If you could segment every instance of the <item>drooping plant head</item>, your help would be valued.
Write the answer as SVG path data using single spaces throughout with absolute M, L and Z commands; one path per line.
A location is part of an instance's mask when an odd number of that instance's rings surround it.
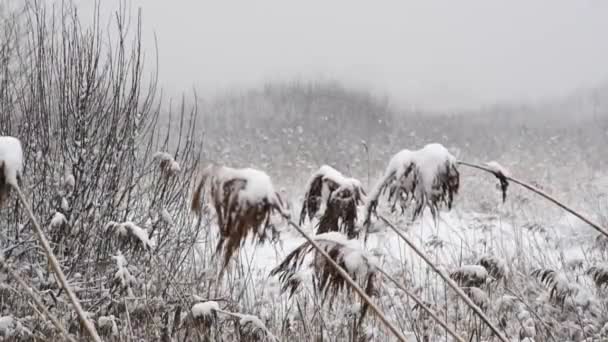
M 307 279 L 303 275 L 307 269 L 311 270 L 316 291 L 320 294 L 323 302 L 328 301 L 330 305 L 332 301 L 340 292 L 350 293 L 350 288 L 345 280 L 321 253 L 316 250 L 310 242 L 305 242 L 285 257 L 281 263 L 271 271 L 270 276 L 278 276 L 282 286 L 282 293 L 288 292 L 291 298 Z M 360 282 L 368 296 L 375 296 L 379 288 L 379 277 L 376 265 L 372 259 L 356 240 L 350 240 L 340 232 L 330 232 L 314 236 L 314 241 L 342 268 L 356 281 Z M 360 314 L 360 322 L 362 321 L 368 308 L 367 304 L 363 303 Z M 306 258 L 310 257 L 310 262 L 305 264 Z
M 286 209 L 280 196 L 275 190 L 270 178 L 266 173 L 252 168 L 238 169 L 210 164 L 203 172 L 202 177 L 195 189 L 191 205 L 194 212 L 201 215 L 205 187 L 209 187 L 209 199 L 215 208 L 220 234 L 219 240 L 216 249 L 216 253 L 223 252 L 223 268 L 227 266 L 232 256 L 245 241 L 250 234 L 253 240 L 263 244 L 269 237 L 267 232 L 278 233 L 270 220 L 273 213 L 277 213 L 285 217 L 289 217 L 289 213 Z
M 341 173 L 330 166 L 324 165 L 311 177 L 306 187 L 306 191 L 300 215 L 300 224 L 303 224 L 307 217 L 311 222 L 316 215 L 324 208 L 324 210 L 318 224 L 317 234 L 320 234 L 333 231 L 339 231 L 345 233 L 350 238 L 355 238 L 358 234 L 355 226 L 357 218 L 357 205 L 362 204 L 363 200 L 366 195 L 360 181 L 353 178 L 346 177 Z
M 16 138 L 8 136 L 0 136 L 0 207 L 10 194 L 11 187 L 18 185 L 23 169 L 23 153 L 20 140 Z
M 413 213 L 413 219 L 417 218 L 425 208 L 429 208 L 432 214 L 436 218 L 441 205 L 451 209 L 455 195 L 458 193 L 460 181 L 456 158 L 441 144 L 433 143 L 425 146 L 421 149 L 416 151 L 402 150 L 391 158 L 382 178 L 371 192 L 366 204 L 365 221 L 366 226 L 371 223 L 371 216 L 375 213 L 380 197 L 388 191 L 388 200 L 394 211 L 398 203 L 403 213 L 408 208 L 410 203 L 414 202 Z

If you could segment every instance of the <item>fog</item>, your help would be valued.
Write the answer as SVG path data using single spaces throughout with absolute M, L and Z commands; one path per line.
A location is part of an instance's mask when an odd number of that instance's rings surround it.
M 247 1 L 189 1 L 135 0 L 129 4 L 134 9 L 141 6 L 143 15 L 143 31 L 149 56 L 153 51 L 155 33 L 158 40 L 161 84 L 171 95 L 190 90 L 193 86 L 204 95 L 233 88 L 255 86 L 267 81 L 300 79 L 305 80 L 330 79 L 373 90 L 376 94 L 387 95 L 396 103 L 436 110 L 460 109 L 505 102 L 528 102 L 563 96 L 578 90 L 596 86 L 608 81 L 608 2 L 600 0 L 489 1 L 485 0 L 443 1 L 304 1 L 296 2 L 275 0 Z M 117 7 L 118 1 L 112 0 L 101 3 L 104 16 Z M 89 10 L 93 7 L 92 1 L 81 1 L 82 9 Z

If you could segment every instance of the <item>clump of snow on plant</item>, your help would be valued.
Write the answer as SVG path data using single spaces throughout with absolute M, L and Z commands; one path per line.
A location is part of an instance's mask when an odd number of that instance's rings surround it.
M 160 213 L 160 216 L 163 222 L 164 222 L 169 226 L 173 226 L 174 224 L 173 218 L 166 208 L 163 208 Z
M 23 171 L 23 152 L 20 140 L 16 138 L 8 136 L 0 136 L 0 165 L 3 165 L 4 171 L 4 176 L 6 183 L 14 186 L 18 186 L 18 179 Z
M 192 315 L 194 318 L 205 317 L 209 316 L 216 312 L 220 310 L 218 303 L 214 301 L 208 301 L 206 302 L 198 303 L 194 305 L 191 309 Z
M 10 338 L 18 336 L 31 335 L 31 332 L 21 324 L 21 322 L 12 316 L 7 316 L 0 317 L 0 336 Z
M 484 164 L 493 172 L 493 173 L 507 177 L 511 176 L 509 170 L 497 162 L 495 161 L 491 161 Z
M 222 187 L 226 182 L 237 179 L 245 180 L 245 186 L 239 193 L 239 200 L 242 204 L 255 205 L 266 201 L 280 210 L 282 214 L 289 215 L 276 191 L 269 175 L 262 171 L 251 168 L 247 168 L 239 169 L 222 166 L 211 165 L 204 170 L 203 175 L 211 178 L 211 182 L 215 183 L 213 186 Z M 221 190 L 220 195 L 224 192 Z
M 131 297 L 133 295 L 131 287 L 135 285 L 137 281 L 133 275 L 132 275 L 127 267 L 127 261 L 120 251 L 116 255 L 112 257 L 116 263 L 118 269 L 114 275 L 114 281 L 121 289 L 126 290 Z
M 105 332 L 110 335 L 113 336 L 117 336 L 118 334 L 118 327 L 116 323 L 116 319 L 114 315 L 109 315 L 111 316 L 100 316 L 98 319 L 98 325 L 100 329 L 100 331 Z
M 133 222 L 129 221 L 123 223 L 119 223 L 112 221 L 105 225 L 105 231 L 110 232 L 115 231 L 121 238 L 126 239 L 131 239 L 140 244 L 143 248 L 147 250 L 151 250 L 154 246 L 148 235 L 147 230 L 138 226 L 138 225 Z
M 458 192 L 459 184 L 459 174 L 457 170 L 457 160 L 443 145 L 436 143 L 431 143 L 418 150 L 412 151 L 406 149 L 399 152 L 391 158 L 386 169 L 383 177 L 372 190 L 365 206 L 366 224 L 371 223 L 370 216 L 376 209 L 379 197 L 389 188 L 390 194 L 389 198 L 395 201 L 400 200 L 403 209 L 412 199 L 416 204 L 415 216 L 421 214 L 424 207 L 429 207 L 435 217 L 440 203 L 445 203 L 451 207 L 453 196 Z
M 56 212 L 53 216 L 50 223 L 50 227 L 53 228 L 57 228 L 61 227 L 66 224 L 67 224 L 67 220 L 65 216 L 61 213 L 60 212 Z
M 330 248 L 336 244 L 340 246 L 340 255 L 336 258 L 338 262 L 342 261 L 348 272 L 354 275 L 364 275 L 368 273 L 370 269 L 376 266 L 376 260 L 365 251 L 359 240 L 352 239 L 348 239 L 347 236 L 339 232 L 330 232 L 316 235 L 313 239 L 323 247 Z
M 159 152 L 161 151 L 157 152 L 153 155 L 153 159 L 158 160 L 159 160 L 161 168 L 162 168 L 171 174 L 176 174 L 182 171 L 179 163 L 175 160 L 173 156 L 166 152 Z
M 424 187 L 424 191 L 427 193 L 431 193 L 433 189 L 433 184 L 442 166 L 443 166 L 447 163 L 452 164 L 456 164 L 456 159 L 442 144 L 433 143 L 425 146 L 421 149 L 413 152 L 413 162 L 417 165 L 422 177 L 422 183 Z

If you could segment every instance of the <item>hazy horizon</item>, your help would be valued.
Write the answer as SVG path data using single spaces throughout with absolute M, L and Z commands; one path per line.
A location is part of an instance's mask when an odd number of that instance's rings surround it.
M 130 2 L 134 16 L 136 7 L 142 7 L 144 40 L 148 56 L 153 53 L 154 32 L 158 37 L 161 86 L 173 95 L 196 88 L 203 96 L 235 88 L 245 88 L 271 81 L 328 79 L 339 81 L 349 86 L 364 88 L 390 98 L 391 102 L 431 110 L 471 109 L 496 103 L 531 102 L 568 95 L 581 89 L 594 87 L 608 82 L 608 41 L 604 38 L 608 29 L 608 2 L 595 0 L 576 1 L 513 1 L 508 3 L 478 0 L 455 3 L 436 1 L 415 1 L 368 3 L 350 1 L 291 3 L 275 0 L 240 2 L 134 0 Z M 101 2 L 104 15 L 117 8 L 118 0 Z M 90 11 L 94 1 L 79 1 L 83 10 Z

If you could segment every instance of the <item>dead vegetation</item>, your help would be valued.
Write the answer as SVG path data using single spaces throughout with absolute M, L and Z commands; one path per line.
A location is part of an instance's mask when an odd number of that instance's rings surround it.
M 305 275 L 309 269 L 312 273 L 314 290 L 322 296 L 323 302 L 331 305 L 332 301 L 342 292 L 350 294 L 351 290 L 346 281 L 310 243 L 305 242 L 287 255 L 281 263 L 270 272 L 270 276 L 278 276 L 282 286 L 282 291 L 289 293 L 291 298 L 307 280 Z M 332 232 L 318 235 L 313 239 L 339 266 L 348 272 L 352 279 L 359 282 L 367 295 L 371 297 L 378 295 L 379 285 L 379 274 L 374 263 L 364 250 L 353 241 L 340 233 Z M 367 303 L 363 302 L 359 315 L 359 324 L 360 326 L 368 309 Z
M 276 214 L 289 217 L 289 212 L 285 209 L 281 197 L 275 190 L 269 177 L 261 171 L 253 169 L 235 169 L 223 166 L 211 165 L 204 170 L 193 195 L 191 206 L 192 210 L 200 215 L 205 191 L 208 189 L 208 197 L 214 207 L 220 231 L 220 236 L 216 248 L 216 253 L 223 252 L 223 269 L 227 266 L 234 254 L 246 240 L 249 235 L 253 241 L 261 244 L 268 240 L 277 240 L 278 232 L 271 220 L 271 215 Z
M 386 194 L 393 211 L 399 209 L 404 212 L 413 201 L 412 220 L 420 216 L 425 208 L 429 208 L 432 215 L 436 218 L 439 213 L 439 209 L 444 206 L 451 210 L 454 198 L 458 192 L 460 184 L 460 175 L 457 168 L 456 160 L 441 144 L 430 144 L 417 151 L 403 150 L 392 157 L 385 171 L 384 175 L 371 192 L 370 197 L 366 205 L 365 216 L 365 223 L 368 227 L 373 216 L 376 211 L 380 197 Z
M 332 232 L 341 232 L 347 235 L 348 238 L 354 238 L 358 236 L 359 232 L 356 225 L 357 221 L 357 206 L 362 204 L 366 194 L 360 182 L 356 179 L 343 176 L 340 172 L 325 164 L 312 176 L 307 185 L 300 215 L 300 224 L 302 225 L 307 220 L 312 221 L 317 214 L 321 213 L 317 227 L 317 234 Z

